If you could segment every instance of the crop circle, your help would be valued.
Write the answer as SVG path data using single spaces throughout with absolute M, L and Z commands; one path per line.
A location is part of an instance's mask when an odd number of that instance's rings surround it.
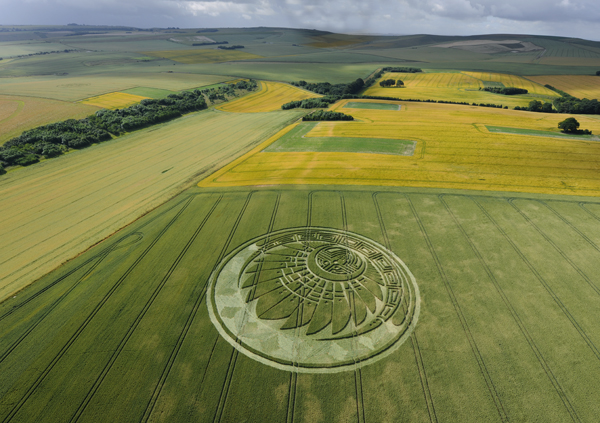
M 306 227 L 281 230 L 257 237 L 238 247 L 220 262 L 210 278 L 207 299 L 210 318 L 223 337 L 241 352 L 263 363 L 282 369 L 304 372 L 325 373 L 354 369 L 384 357 L 400 346 L 414 330 L 420 310 L 419 290 L 414 277 L 405 264 L 393 253 L 371 239 L 351 232 L 321 227 Z

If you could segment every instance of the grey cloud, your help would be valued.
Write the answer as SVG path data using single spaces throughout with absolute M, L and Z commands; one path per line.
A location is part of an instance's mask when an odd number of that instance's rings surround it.
M 61 24 L 72 22 L 95 24 L 129 25 L 142 27 L 163 26 L 197 27 L 238 26 L 284 26 L 310 28 L 344 32 L 409 34 L 414 33 L 427 33 L 464 35 L 478 33 L 507 32 L 576 36 L 594 39 L 598 38 L 596 26 L 600 19 L 600 2 L 592 0 L 395 0 L 386 2 L 367 0 L 127 0 L 0 0 L 0 24 L 40 24 L 44 23 Z

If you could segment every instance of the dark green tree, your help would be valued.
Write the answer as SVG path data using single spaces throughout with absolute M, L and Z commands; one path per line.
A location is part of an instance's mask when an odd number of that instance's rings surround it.
M 600 76 L 600 71 L 597 71 L 596 74 L 596 76 Z
M 571 117 L 562 121 L 558 124 L 558 128 L 562 130 L 562 132 L 567 133 L 575 133 L 577 132 L 580 125 L 578 121 L 575 118 Z
M 543 103 L 537 100 L 532 100 L 529 104 L 526 111 L 539 112 L 542 110 Z

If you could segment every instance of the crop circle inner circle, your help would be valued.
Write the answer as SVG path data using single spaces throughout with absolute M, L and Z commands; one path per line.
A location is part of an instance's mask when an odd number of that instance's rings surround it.
M 326 373 L 353 369 L 370 363 L 391 353 L 403 343 L 414 329 L 418 319 L 420 306 L 419 291 L 414 277 L 406 266 L 394 253 L 372 240 L 358 234 L 330 228 L 307 227 L 281 230 L 257 237 L 238 247 L 220 262 L 210 279 L 207 298 L 209 314 L 213 323 L 227 341 L 241 352 L 261 362 L 278 368 L 302 372 Z

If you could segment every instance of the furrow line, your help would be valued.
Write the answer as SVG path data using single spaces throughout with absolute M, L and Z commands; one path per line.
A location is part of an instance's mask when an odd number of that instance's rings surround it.
M 437 423 L 437 417 L 434 404 L 429 385 L 424 363 L 415 330 L 410 336 L 411 344 L 414 353 L 422 389 L 429 417 L 431 423 Z M 383 220 L 383 216 L 381 211 L 377 197 L 381 192 L 374 192 L 372 196 L 376 210 L 380 227 L 386 248 L 391 252 L 391 243 Z
M 109 372 L 125 347 L 127 343 L 166 284 L 193 243 L 222 199 L 221 195 L 215 202 L 175 260 L 170 267 L 168 271 L 152 293 L 141 311 L 129 327 L 127 332 L 120 342 L 107 363 L 70 420 L 70 422 L 77 422 L 100 387 Z
M 127 277 L 145 257 L 178 219 L 187 208 L 191 202 L 193 198 L 189 198 L 171 221 L 166 225 L 152 242 L 117 281 L 81 324 L 67 342 L 58 353 L 46 367 L 26 392 L 24 396 L 17 402 L 6 417 L 4 418 L 3 423 L 10 422 L 17 413 L 58 362 L 66 353 L 97 314 Z
M 569 319 L 573 323 L 572 317 L 566 308 L 550 288 L 547 283 L 529 261 L 515 243 L 482 205 L 481 205 L 474 196 L 472 200 L 480 209 L 492 223 L 519 256 L 557 304 L 561 310 Z M 577 422 L 581 421 L 576 411 L 572 405 L 563 389 L 551 368 L 540 353 L 539 359 L 545 372 L 549 378 L 564 405 L 571 417 L 573 421 Z
M 230 362 L 230 370 L 228 367 L 228 372 L 221 392 L 217 411 L 213 421 L 216 422 L 220 422 L 223 414 L 228 397 L 231 384 L 239 351 L 234 348 Z M 279 192 L 272 212 L 267 231 L 267 234 L 271 233 L 273 229 L 275 220 L 279 206 L 281 194 Z M 244 330 L 247 318 L 247 312 L 245 309 L 240 334 Z M 258 270 L 258 276 L 259 278 L 262 267 L 262 263 Z M 268 242 L 270 237 L 271 236 L 267 235 L 266 242 Z M 238 345 L 240 342 L 238 338 Z
M 98 258 L 103 255 L 106 255 L 127 237 L 131 236 L 132 232 L 122 237 L 113 244 L 107 247 L 95 255 L 85 261 L 64 275 L 58 278 L 26 299 L 21 301 L 18 305 L 13 306 L 13 308 L 0 316 L 0 321 L 7 317 L 28 303 L 73 274 Z M 171 207 L 152 218 L 136 229 L 137 233 L 143 228 L 170 211 L 183 203 L 185 199 L 178 202 Z
M 488 389 L 488 391 L 501 420 L 509 421 L 505 413 L 499 396 L 496 390 L 482 355 L 477 345 L 464 314 L 444 269 L 424 226 L 411 200 L 409 195 L 403 194 L 409 204 L 410 208 L 424 238 L 436 265 L 436 267 L 445 287 L 454 309 L 468 341 L 473 354 L 476 360 Z
M 179 352 L 193 322 L 207 290 L 208 286 L 208 279 L 202 288 L 195 302 L 192 310 L 179 336 L 175 346 L 170 355 L 166 365 L 157 384 L 142 416 L 140 422 L 147 422 L 149 419 L 158 399 Z M 221 260 L 225 255 L 230 243 L 254 192 L 254 190 L 248 194 L 245 202 L 237 218 L 213 267 L 211 274 L 215 271 Z

